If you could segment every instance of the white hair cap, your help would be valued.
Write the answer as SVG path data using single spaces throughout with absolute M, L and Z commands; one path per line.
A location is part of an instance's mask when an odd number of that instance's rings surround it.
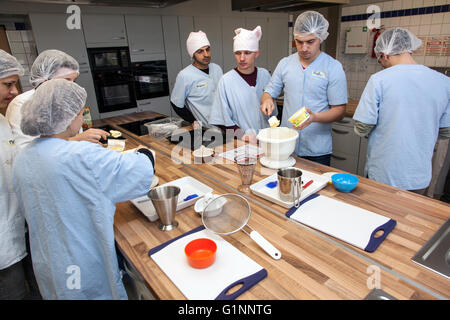
M 414 34 L 407 30 L 402 28 L 395 27 L 387 30 L 380 35 L 377 40 L 374 50 L 378 59 L 382 53 L 389 55 L 395 55 L 400 54 L 406 52 L 411 53 L 416 50 L 421 46 L 422 42 L 421 40 L 417 38 Z
M 233 48 L 233 52 L 240 51 L 248 51 L 255 52 L 259 50 L 259 41 L 262 35 L 262 31 L 260 26 L 258 26 L 252 31 L 246 29 L 240 28 L 236 29 L 235 32 L 236 36 L 234 37 Z
M 306 11 L 298 16 L 295 23 L 294 28 L 294 36 L 298 36 L 303 37 L 307 36 L 310 34 L 314 35 L 322 41 L 326 40 L 329 34 L 327 31 L 329 26 L 329 22 L 325 19 L 323 15 L 318 12 L 314 11 Z
M 45 81 L 57 77 L 61 78 L 76 71 L 79 75 L 79 65 L 77 61 L 71 56 L 62 51 L 58 50 L 45 50 L 36 58 L 31 68 L 30 82 L 32 86 L 36 88 L 39 85 Z
M 11 55 L 5 51 L 0 49 L 0 79 L 9 77 L 14 75 L 23 76 L 24 72 L 24 68 L 22 66 L 15 57 Z
M 205 33 L 200 30 L 201 31 L 195 32 L 191 32 L 188 37 L 186 43 L 187 47 L 187 51 L 191 58 L 192 58 L 195 52 L 199 49 L 204 46 L 210 46 L 210 43 Z
M 21 109 L 21 114 L 22 118 L 21 125 L 21 129 L 24 134 L 32 136 L 47 135 L 57 134 L 65 131 L 84 106 L 86 101 L 87 94 L 84 88 L 73 82 L 62 79 L 53 79 L 42 83 L 36 90 L 32 99 L 28 99 L 23 105 Z

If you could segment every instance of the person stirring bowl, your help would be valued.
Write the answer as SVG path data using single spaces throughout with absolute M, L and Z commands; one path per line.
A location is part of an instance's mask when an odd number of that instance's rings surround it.
M 44 299 L 127 299 L 127 295 L 121 280 L 115 248 L 113 223 L 117 202 L 127 201 L 145 195 L 150 188 L 154 172 L 153 166 L 154 162 L 153 156 L 149 149 L 139 147 L 136 153 L 122 154 L 86 141 L 71 141 L 67 139 L 75 136 L 81 127 L 83 120 L 82 114 L 87 92 L 75 83 L 61 79 L 51 79 L 38 86 L 32 99 L 27 100 L 22 107 L 21 131 L 25 134 L 38 137 L 28 144 L 17 157 L 13 169 L 13 184 L 29 227 L 31 251 L 33 258 L 33 266 L 40 291 Z
M 344 117 L 345 107 L 348 101 L 347 94 L 347 82 L 341 63 L 320 50 L 320 45 L 328 36 L 328 22 L 320 13 L 313 11 L 306 11 L 297 17 L 294 27 L 294 35 L 297 52 L 281 60 L 278 64 L 264 93 L 261 98 L 260 110 L 265 115 L 271 115 L 275 108 L 273 99 L 279 96 L 284 88 L 284 100 L 281 126 L 290 127 L 294 126 L 287 120 L 304 106 L 311 116 L 304 123 L 294 128 L 299 130 L 299 137 L 295 151 L 296 155 L 309 160 L 329 166 L 332 152 L 332 141 L 331 126 L 332 122 L 340 120 Z

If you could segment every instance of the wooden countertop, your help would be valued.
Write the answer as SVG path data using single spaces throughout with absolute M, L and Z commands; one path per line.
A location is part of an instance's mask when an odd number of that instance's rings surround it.
M 362 299 L 372 290 L 367 286 L 375 276 L 379 276 L 381 289 L 399 299 L 450 299 L 450 280 L 412 262 L 411 258 L 439 228 L 450 215 L 450 206 L 442 202 L 360 177 L 359 186 L 350 194 L 338 193 L 331 184 L 322 189 L 319 193 L 366 209 L 396 220 L 398 224 L 375 252 L 369 253 L 285 217 L 286 209 L 252 194 L 240 193 L 248 199 L 252 209 L 252 214 L 249 224 L 282 252 L 282 260 L 273 260 L 243 232 L 224 237 L 229 242 L 269 271 L 267 277 L 237 299 Z M 155 296 L 160 299 L 186 299 L 148 255 L 150 249 L 203 224 L 200 217 L 195 213 L 192 206 L 181 210 L 177 216 L 179 227 L 169 232 L 159 231 L 155 222 L 150 222 L 129 202 L 118 203 L 115 218 L 115 235 L 118 246 L 126 258 L 140 273 Z M 156 140 L 148 136 L 138 137 L 118 127 L 127 137 L 126 148 L 132 148 L 142 143 L 156 151 L 156 174 L 160 179 L 159 185 L 186 176 L 191 176 L 211 187 L 216 194 L 236 193 L 240 180 L 235 164 L 193 164 L 190 150 L 173 152 L 174 145 L 165 140 Z M 321 174 L 335 169 L 297 158 L 296 167 Z M 123 117 L 105 119 L 100 122 L 113 125 L 146 118 L 154 114 L 146 113 Z M 258 164 L 253 183 L 275 172 Z M 177 158 L 183 162 L 175 162 L 172 158 Z

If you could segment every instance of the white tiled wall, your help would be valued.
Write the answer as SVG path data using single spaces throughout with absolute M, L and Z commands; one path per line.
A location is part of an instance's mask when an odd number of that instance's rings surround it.
M 347 76 L 349 99 L 359 99 L 370 75 L 383 69 L 371 55 L 373 44 L 373 33 L 368 31 L 369 51 L 366 55 L 362 54 L 344 54 L 345 44 L 345 34 L 347 29 L 353 27 L 361 27 L 366 26 L 366 20 L 357 21 L 341 22 L 341 29 L 339 37 L 337 59 L 342 63 Z M 438 13 L 388 18 L 381 19 L 381 23 L 386 29 L 395 26 L 406 28 L 419 37 L 440 36 L 450 36 L 450 12 Z M 450 0 L 395 0 L 386 2 L 372 3 L 379 6 L 382 11 L 386 11 L 417 8 L 432 6 L 449 4 Z M 419 63 L 434 67 L 450 67 L 450 57 L 444 56 L 427 56 L 414 54 L 414 59 Z M 365 14 L 368 5 L 359 5 L 355 6 L 347 6 L 342 8 L 342 16 L 346 16 L 358 14 Z
M 24 92 L 33 88 L 29 82 L 30 70 L 32 65 L 37 56 L 37 51 L 33 36 L 31 30 L 10 30 L 6 32 L 7 36 L 12 55 L 15 56 L 24 68 L 25 72 L 24 76 L 20 77 L 20 82 L 22 89 Z

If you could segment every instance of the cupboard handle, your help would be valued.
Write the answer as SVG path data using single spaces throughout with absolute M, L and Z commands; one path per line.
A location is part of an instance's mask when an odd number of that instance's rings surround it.
M 130 51 L 135 52 L 142 52 L 145 50 L 143 49 L 133 49 Z
M 152 102 L 148 102 L 144 103 L 140 103 L 139 105 L 143 106 L 144 105 L 150 105 L 151 103 Z
M 126 38 L 124 37 L 114 37 L 111 39 L 116 40 L 122 40 Z
M 332 131 L 338 134 L 347 134 L 350 132 L 346 131 L 338 130 L 333 128 L 332 127 Z
M 342 160 L 343 161 L 348 159 L 341 157 L 340 157 L 333 154 L 331 154 L 331 157 L 337 159 L 338 160 Z

